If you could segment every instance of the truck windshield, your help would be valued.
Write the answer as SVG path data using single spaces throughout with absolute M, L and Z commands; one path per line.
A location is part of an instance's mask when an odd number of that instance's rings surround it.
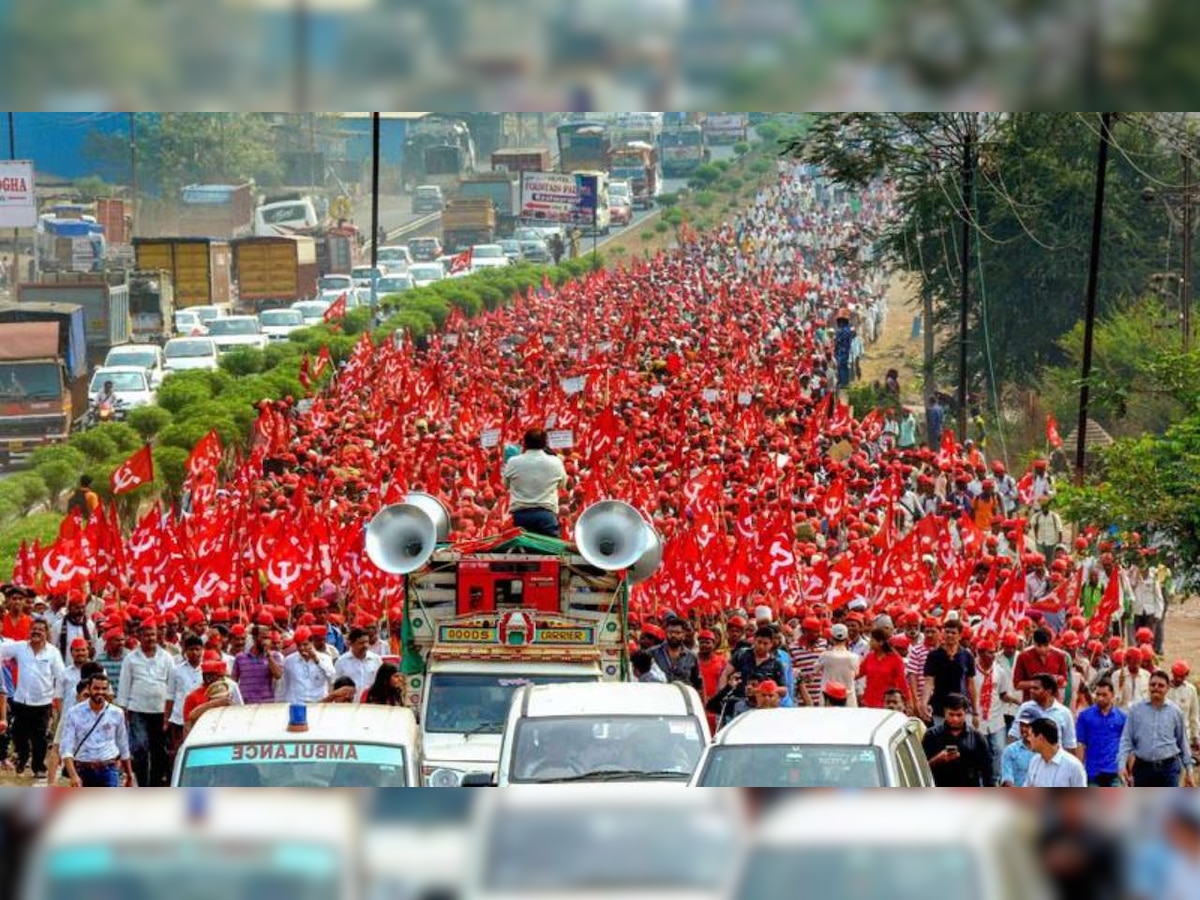
M 174 340 L 167 343 L 164 349 L 165 356 L 169 359 L 196 357 L 211 357 L 216 354 L 211 340 L 204 340 Z
M 44 858 L 43 879 L 29 900 L 67 900 L 84 896 L 98 900 L 138 900 L 166 896 L 235 898 L 288 898 L 292 900 L 336 900 L 342 893 L 342 872 L 353 863 L 335 848 L 314 843 L 280 840 L 241 840 L 235 845 L 173 837 L 167 839 L 79 844 L 55 849 Z
M 61 397 L 61 375 L 57 364 L 48 363 L 0 363 L 0 397 L 7 399 L 49 400 Z
M 187 751 L 180 778 L 180 786 L 211 787 L 406 787 L 404 747 L 352 742 L 289 742 L 275 743 L 249 743 L 194 747 Z
M 303 224 L 307 222 L 309 214 L 307 205 L 303 203 L 295 203 L 269 208 L 263 208 L 259 211 L 263 220 L 266 224 L 283 224 L 294 223 Z
M 511 696 L 518 687 L 528 684 L 591 683 L 600 680 L 596 674 L 566 675 L 530 675 L 437 673 L 430 676 L 424 728 L 431 733 L 501 734 L 509 708 Z
M 635 779 L 639 776 L 686 781 L 694 770 L 703 748 L 700 725 L 695 718 L 642 715 L 621 717 L 606 716 L 593 718 L 584 716 L 524 719 L 518 726 L 514 741 L 511 781 L 521 783 L 545 783 L 564 780 L 576 781 L 624 776 Z

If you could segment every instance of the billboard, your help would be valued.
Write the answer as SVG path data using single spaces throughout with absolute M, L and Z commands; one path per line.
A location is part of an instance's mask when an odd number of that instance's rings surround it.
M 522 173 L 521 188 L 520 217 L 525 220 L 540 221 L 551 223 L 590 226 L 596 214 L 597 176 L 591 175 L 527 171 Z
M 34 191 L 34 173 L 32 161 L 23 160 L 0 161 L 0 228 L 31 228 L 37 225 L 37 207 Z

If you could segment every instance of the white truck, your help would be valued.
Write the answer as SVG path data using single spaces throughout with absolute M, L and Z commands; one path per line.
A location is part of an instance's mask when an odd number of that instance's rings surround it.
M 513 693 L 523 685 L 623 680 L 626 673 L 626 594 L 617 577 L 564 550 L 557 554 L 536 552 L 519 538 L 482 553 L 435 552 L 428 567 L 406 577 L 406 646 L 401 662 L 406 678 L 406 705 L 418 710 L 423 753 L 422 778 L 427 786 L 454 787 L 470 773 L 496 774 L 502 734 Z

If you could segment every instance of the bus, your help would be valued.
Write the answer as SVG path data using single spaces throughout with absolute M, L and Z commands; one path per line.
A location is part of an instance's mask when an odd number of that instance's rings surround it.
M 699 165 L 708 161 L 709 153 L 705 143 L 703 131 L 701 125 L 683 125 L 663 129 L 659 139 L 659 160 L 664 177 L 670 178 L 690 175 Z

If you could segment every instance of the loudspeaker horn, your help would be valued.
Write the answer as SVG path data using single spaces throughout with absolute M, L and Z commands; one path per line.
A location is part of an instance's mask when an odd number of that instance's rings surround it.
M 437 526 L 434 520 L 423 507 L 410 503 L 399 503 L 383 508 L 372 519 L 365 531 L 365 548 L 368 558 L 382 571 L 392 574 L 407 574 L 422 568 L 433 554 L 438 542 Z
M 580 553 L 588 563 L 606 571 L 627 569 L 635 564 L 645 551 L 648 537 L 645 520 L 637 509 L 621 501 L 608 500 L 595 503 L 583 511 L 575 526 L 574 537 Z
M 450 510 L 441 500 L 430 494 L 419 492 L 409 492 L 404 499 L 404 503 L 416 506 L 424 510 L 434 522 L 437 534 L 437 543 L 444 543 L 448 540 L 452 523 Z
M 636 585 L 648 580 L 657 572 L 663 562 L 663 546 L 660 536 L 650 523 L 644 523 L 646 538 L 646 544 L 645 549 L 628 571 L 626 580 L 629 585 Z

